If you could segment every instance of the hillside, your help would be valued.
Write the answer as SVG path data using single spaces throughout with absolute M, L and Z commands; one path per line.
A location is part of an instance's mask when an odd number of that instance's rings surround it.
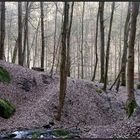
M 67 128 L 72 128 L 76 130 L 80 130 L 81 137 L 92 137 L 90 138 L 99 137 L 124 137 L 131 136 L 130 132 L 136 131 L 135 127 L 139 128 L 139 107 L 132 118 L 127 119 L 126 113 L 124 108 L 124 104 L 127 98 L 126 90 L 122 87 L 120 88 L 120 92 L 116 93 L 115 91 L 108 91 L 108 93 L 104 93 L 101 89 L 102 85 L 98 83 L 94 83 L 86 80 L 80 80 L 76 79 L 68 78 L 67 90 L 65 103 L 64 110 L 61 122 L 57 122 L 53 119 L 56 113 L 57 109 L 59 90 L 59 77 L 56 75 L 51 76 L 45 72 L 39 72 L 32 70 L 13 64 L 2 61 L 0 61 L 0 66 L 2 66 L 11 74 L 12 80 L 10 84 L 6 84 L 0 83 L 0 98 L 6 98 L 16 106 L 16 112 L 10 119 L 6 119 L 0 118 L 0 131 L 7 131 L 19 129 L 23 129 L 27 128 L 29 129 L 40 128 L 44 125 L 48 124 L 50 121 L 54 121 L 55 125 L 52 127 Z M 139 130 L 137 133 L 140 134 Z

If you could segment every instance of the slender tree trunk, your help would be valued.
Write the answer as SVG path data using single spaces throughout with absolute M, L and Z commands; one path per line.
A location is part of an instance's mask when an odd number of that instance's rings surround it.
M 81 31 L 82 29 L 82 34 L 81 47 L 81 51 L 80 49 L 81 55 L 81 79 L 85 78 L 84 77 L 84 64 L 83 51 L 83 39 L 84 25 L 84 20 L 85 6 L 85 2 L 83 2 L 83 6 L 82 17 L 82 26 Z
M 69 4 L 70 3 L 66 2 L 64 4 L 64 19 L 62 33 L 62 43 L 61 58 L 60 74 L 60 89 L 59 100 L 58 113 L 56 117 L 56 120 L 60 121 L 61 119 L 61 114 L 63 109 L 65 98 L 66 93 L 67 81 L 67 70 L 66 65 L 67 67 L 66 62 L 66 51 L 67 47 L 66 49 L 67 43 L 66 45 L 67 41 L 66 43 L 67 36 L 68 22 L 68 18 Z
M 117 71 L 120 71 L 121 67 L 121 63 L 122 51 L 121 53 L 122 47 L 122 43 L 121 45 L 122 37 L 122 16 L 123 10 L 121 8 L 121 14 L 120 21 L 120 25 L 119 38 L 119 65 L 118 63 L 119 68 L 118 66 L 119 70 Z
M 99 2 L 99 9 L 100 23 L 100 37 L 101 45 L 100 52 L 100 56 L 101 68 L 100 66 L 101 71 L 101 75 L 100 82 L 103 83 L 104 83 L 104 2 Z
M 93 82 L 95 80 L 96 72 L 97 65 L 98 61 L 98 56 L 97 47 L 97 43 L 98 39 L 97 41 L 98 35 L 98 26 L 99 12 L 99 7 L 98 9 L 97 16 L 96 25 L 96 29 L 95 42 L 95 62 L 94 71 L 92 79 Z
M 3 61 L 4 57 L 4 47 L 5 33 L 5 2 L 1 2 L 1 30 L 0 43 L 0 59 L 2 59 Z
M 117 67 L 117 49 L 116 40 L 116 36 L 115 38 L 115 63 L 114 61 L 115 65 L 115 78 L 116 80 Z
M 80 46 L 77 45 L 77 59 L 78 67 L 77 65 L 78 69 L 77 71 L 79 72 L 77 73 L 78 77 L 77 77 L 79 80 L 80 76 L 80 65 L 79 58 L 80 54 L 79 56 L 80 49 L 79 51 L 80 47 Z M 78 44 L 78 41 L 77 42 Z
M 135 41 L 136 31 L 137 18 L 139 10 L 139 2 L 132 2 L 132 10 L 131 17 L 130 32 L 129 37 L 128 52 L 128 60 L 127 75 L 127 91 L 128 95 L 127 104 L 128 117 L 130 117 L 134 111 L 135 105 L 134 107 L 135 103 L 134 88 L 134 45 Z
M 29 31 L 28 24 L 28 20 L 30 13 L 29 2 L 27 2 L 27 7 L 26 12 L 28 12 L 27 15 L 27 26 L 26 24 L 27 28 L 26 26 L 27 38 L 27 43 L 26 41 L 27 45 L 27 67 L 30 68 L 30 54 L 29 41 Z
M 12 12 L 10 15 L 10 23 L 8 33 L 8 56 L 7 61 L 10 62 L 10 51 L 11 47 L 10 38 L 12 23 Z
M 118 69 L 119 67 L 118 71 L 120 71 L 121 67 L 121 63 L 122 51 L 121 53 L 122 47 L 121 43 L 122 35 L 122 26 L 121 28 L 122 22 L 122 15 L 123 11 L 121 7 L 121 13 L 120 26 L 120 31 L 119 36 L 120 34 L 119 39 L 119 58 Z M 116 88 L 117 92 L 118 92 L 120 84 L 120 76 L 117 82 Z
M 38 32 L 40 24 L 40 19 L 39 19 L 36 31 L 35 35 L 36 33 L 35 42 L 35 49 L 33 61 L 33 67 L 35 67 L 36 63 L 37 56 L 37 52 L 38 40 Z
M 60 35 L 58 40 L 58 44 L 56 48 L 56 53 L 58 58 L 56 59 L 58 60 L 56 66 L 56 73 L 58 73 L 59 67 L 60 58 L 61 48 L 61 35 Z
M 29 3 L 30 2 L 26 2 L 25 10 L 26 8 L 25 18 L 24 31 L 24 37 L 23 50 L 23 55 L 22 53 L 23 59 L 23 66 L 25 64 L 27 59 L 26 60 L 26 55 L 28 59 L 28 55 L 29 51 L 28 53 L 29 49 L 27 50 L 27 47 L 29 47 L 28 44 L 28 20 L 29 12 L 29 8 L 28 10 L 29 6 L 28 7 Z M 26 53 L 27 52 L 27 55 Z
M 130 13 L 130 4 L 129 2 L 128 8 L 127 15 L 125 23 L 124 32 L 124 41 L 123 50 L 122 61 L 122 65 L 125 65 L 123 69 L 122 68 L 121 79 L 121 86 L 126 86 L 126 63 L 127 55 L 128 41 L 129 27 Z
M 79 42 L 78 33 L 77 33 L 77 35 L 76 35 L 76 43 L 78 44 L 76 45 L 76 57 L 77 57 L 76 59 L 77 59 L 77 78 L 79 79 L 80 78 L 80 41 Z M 77 31 L 78 32 L 78 31 Z
M 61 34 L 59 35 L 58 44 L 56 48 L 56 53 L 58 57 L 57 60 L 58 60 L 56 66 L 56 72 L 57 74 L 59 69 L 60 65 L 59 67 L 60 63 L 60 56 L 62 43 L 61 41 L 62 37 L 63 23 L 63 19 L 62 17 L 61 26 L 62 24 L 61 29 Z
M 41 68 L 44 68 L 44 50 L 45 46 L 44 33 L 44 7 L 43 9 L 44 5 L 43 7 L 43 2 L 40 2 L 41 16 L 41 39 L 42 43 L 41 56 Z
M 70 76 L 70 68 L 71 64 L 70 55 L 70 45 L 71 37 L 70 39 L 71 35 L 71 30 L 73 18 L 73 12 L 74 2 L 72 2 L 71 9 L 70 17 L 69 24 L 68 32 L 67 39 L 67 69 L 68 67 L 67 72 L 67 76 L 71 77 Z
M 113 2 L 112 5 L 112 10 L 111 14 L 110 23 L 108 37 L 107 45 L 106 52 L 106 65 L 105 74 L 104 85 L 103 89 L 106 90 L 108 78 L 108 69 L 109 59 L 110 45 L 111 32 L 112 28 L 113 15 L 114 13 L 115 2 Z
M 58 10 L 57 3 L 55 3 L 56 5 L 55 18 L 55 23 L 54 36 L 54 42 L 53 55 L 53 60 L 51 70 L 50 72 L 52 76 L 53 73 L 54 65 L 55 61 L 56 49 L 56 38 L 57 26 L 56 28 L 57 24 L 57 14 Z
M 22 53 L 22 2 L 18 2 L 18 64 L 23 66 Z
M 12 59 L 12 63 L 15 63 L 17 55 L 18 45 L 17 47 L 18 43 L 18 38 L 15 43 L 15 47 L 14 47 Z
M 111 90 L 116 83 L 120 77 L 122 71 L 122 67 L 121 69 L 114 82 L 111 86 L 110 89 Z
M 138 41 L 138 80 L 140 83 L 140 51 L 139 48 L 140 50 L 139 45 L 139 39 Z

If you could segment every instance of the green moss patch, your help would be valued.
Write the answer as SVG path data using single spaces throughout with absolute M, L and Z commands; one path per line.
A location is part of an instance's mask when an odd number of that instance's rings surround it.
M 14 113 L 16 110 L 15 106 L 11 103 L 8 101 L 4 99 L 0 99 L 0 117 L 7 119 L 11 117 Z
M 68 136 L 70 133 L 68 131 L 60 129 L 55 130 L 53 131 L 53 135 L 57 137 L 68 137 Z
M 96 92 L 100 94 L 100 93 L 104 92 L 100 89 L 96 89 Z
M 128 117 L 129 119 L 131 117 L 134 112 L 135 109 L 137 105 L 135 100 L 133 100 L 127 105 L 126 110 Z
M 32 138 L 39 138 L 41 134 L 39 131 L 36 131 L 32 133 Z
M 0 66 L 0 82 L 4 82 L 8 83 L 12 80 L 11 79 L 9 72 L 7 70 Z

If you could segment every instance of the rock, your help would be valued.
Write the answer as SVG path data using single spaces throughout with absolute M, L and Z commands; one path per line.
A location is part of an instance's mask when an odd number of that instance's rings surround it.
M 8 101 L 4 99 L 0 99 L 0 117 L 7 119 L 11 117 L 14 113 L 16 110 L 14 105 Z

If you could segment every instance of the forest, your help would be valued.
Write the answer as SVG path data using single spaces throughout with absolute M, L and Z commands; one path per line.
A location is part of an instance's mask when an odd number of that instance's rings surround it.
M 48 2 L 42 1 L 38 2 L 28 1 L 9 2 L 4 1 L 0 3 L 0 139 L 31 138 L 47 138 L 51 139 L 60 138 L 66 139 L 97 138 L 140 138 L 140 46 L 140 17 L 139 2 L 88 2 L 84 1 L 78 2 L 74 1 L 54 2 L 56 1 Z

